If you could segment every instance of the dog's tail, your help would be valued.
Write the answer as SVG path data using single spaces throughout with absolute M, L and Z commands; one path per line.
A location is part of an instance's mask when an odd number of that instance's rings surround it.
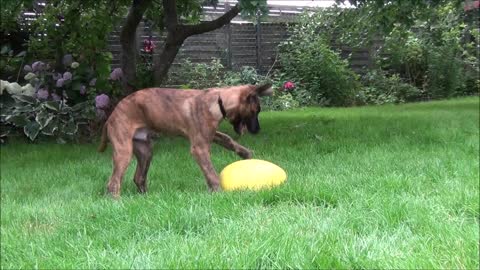
M 100 144 L 97 150 L 99 152 L 104 152 L 107 146 L 107 123 L 105 123 L 102 129 L 101 139 Z

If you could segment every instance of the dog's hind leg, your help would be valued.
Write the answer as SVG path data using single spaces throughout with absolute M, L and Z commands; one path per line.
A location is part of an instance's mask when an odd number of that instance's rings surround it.
M 140 193 L 145 193 L 147 190 L 147 174 L 150 164 L 152 157 L 152 144 L 149 132 L 145 129 L 138 129 L 135 134 L 133 141 L 133 151 L 136 157 L 137 161 L 137 166 L 134 178 L 134 181 Z
M 214 141 L 217 145 L 218 144 L 229 150 L 233 151 L 238 155 L 244 159 L 248 159 L 252 158 L 252 151 L 246 148 L 235 141 L 229 136 L 228 135 L 221 132 L 216 131 L 213 142 Z

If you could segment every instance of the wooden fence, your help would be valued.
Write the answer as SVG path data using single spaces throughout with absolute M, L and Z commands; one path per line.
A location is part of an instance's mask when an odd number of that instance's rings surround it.
M 232 70 L 237 70 L 244 66 L 248 66 L 255 67 L 259 73 L 264 74 L 270 69 L 279 67 L 279 62 L 277 61 L 278 45 L 283 41 L 287 39 L 289 35 L 287 23 L 281 22 L 260 23 L 262 24 L 244 23 L 231 23 L 221 28 L 214 31 L 190 37 L 185 41 L 181 49 L 174 62 L 173 68 L 176 68 L 183 60 L 188 59 L 192 62 L 197 63 L 209 63 L 215 58 L 220 59 L 223 65 Z M 345 46 L 337 45 L 341 52 L 341 56 L 345 58 L 349 57 L 350 64 L 353 70 L 359 73 L 362 73 L 373 64 L 373 53 L 376 48 L 365 48 L 355 49 Z M 156 45 L 156 53 L 158 53 L 162 47 L 165 36 L 157 33 L 148 27 L 149 26 L 142 22 L 137 30 L 137 36 L 138 52 L 142 48 L 143 40 L 151 36 Z M 119 31 L 114 31 L 111 35 L 109 41 L 109 49 L 113 54 L 113 66 L 119 66 L 120 62 L 120 54 Z

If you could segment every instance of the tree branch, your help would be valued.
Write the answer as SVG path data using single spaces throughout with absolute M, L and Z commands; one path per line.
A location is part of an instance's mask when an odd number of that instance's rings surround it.
M 183 25 L 182 28 L 184 29 L 186 37 L 193 35 L 201 34 L 207 32 L 212 31 L 221 27 L 229 23 L 234 17 L 238 15 L 241 10 L 238 4 L 237 3 L 234 7 L 220 17 L 214 20 L 201 23 L 193 25 Z

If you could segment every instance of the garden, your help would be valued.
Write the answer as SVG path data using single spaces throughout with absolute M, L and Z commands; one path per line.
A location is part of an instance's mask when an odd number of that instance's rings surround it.
M 259 23 L 269 21 L 267 1 L 240 0 L 211 22 L 203 20 L 206 6 L 220 5 L 225 1 L 108 1 L 2 1 L 0 80 L 1 269 L 33 268 L 54 269 L 80 268 L 143 269 L 267 268 L 391 268 L 479 269 L 479 137 L 480 105 L 478 1 L 340 1 L 328 8 L 311 8 L 289 19 L 286 38 L 276 45 L 274 64 L 265 71 L 249 65 L 234 68 L 221 57 L 202 62 L 176 56 L 190 36 L 205 34 L 227 25 L 235 18 Z M 106 183 L 112 172 L 111 147 L 101 154 L 96 152 L 102 127 L 117 104 L 131 93 L 149 87 L 174 87 L 182 91 L 265 83 L 272 83 L 273 96 L 262 97 L 259 118 L 262 129 L 258 135 L 237 136 L 226 120 L 218 129 L 253 151 L 254 158 L 271 161 L 286 170 L 288 177 L 285 185 L 265 190 L 208 193 L 202 172 L 190 154 L 188 140 L 163 135 L 155 140 L 153 160 L 148 173 L 148 193 L 139 195 L 133 182 L 136 160 L 132 161 L 126 173 L 120 200 L 106 195 Z M 240 158 L 212 144 L 211 157 L 214 166 L 218 171 Z M 161 42 L 148 38 L 138 41 L 136 30 L 140 21 L 147 22 L 165 37 Z M 356 57 L 341 50 L 345 48 L 369 48 L 369 62 L 358 69 L 351 66 Z M 110 51 L 108 35 L 119 28 L 118 43 L 122 54 L 118 57 Z M 25 20 L 25 14 L 36 10 L 35 20 Z

